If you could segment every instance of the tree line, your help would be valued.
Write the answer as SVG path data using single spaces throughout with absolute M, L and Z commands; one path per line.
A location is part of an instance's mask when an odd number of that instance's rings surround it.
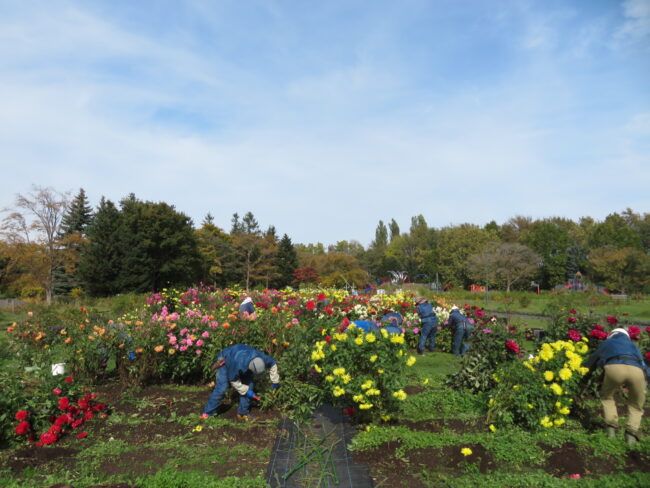
M 166 203 L 141 201 L 132 193 L 116 204 L 104 197 L 93 210 L 83 188 L 72 198 L 51 188 L 34 187 L 29 194 L 17 196 L 14 208 L 4 211 L 0 242 L 0 294 L 25 297 L 42 296 L 49 301 L 54 296 L 107 296 L 128 292 L 142 292 L 202 282 L 209 285 L 277 288 L 312 283 L 328 286 L 364 287 L 378 284 L 390 278 L 451 287 L 465 287 L 476 284 L 503 289 L 531 289 L 531 282 L 543 289 L 552 289 L 578 277 L 617 292 L 645 292 L 650 286 L 650 213 L 639 214 L 629 209 L 608 215 L 602 222 L 586 216 L 576 221 L 557 217 L 537 219 L 517 215 L 501 225 L 493 221 L 483 226 L 466 223 L 439 228 L 430 227 L 422 215 L 413 216 L 407 231 L 402 231 L 396 220 L 378 222 L 373 240 L 367 248 L 355 240 L 341 241 L 326 247 L 322 244 L 294 244 L 286 233 L 279 237 L 273 224 L 263 230 L 251 212 L 233 215 L 229 232 L 217 226 L 209 213 L 198 227 L 189 217 Z

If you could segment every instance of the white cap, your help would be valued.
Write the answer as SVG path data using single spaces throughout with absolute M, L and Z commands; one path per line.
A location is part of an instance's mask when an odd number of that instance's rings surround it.
M 451 307 L 452 312 L 454 310 L 459 310 L 458 306 L 455 306 L 455 305 Z
M 264 372 L 265 370 L 265 365 L 263 360 L 259 357 L 254 357 L 249 363 L 249 367 L 248 369 L 255 374 L 260 374 Z
M 621 328 L 615 328 L 608 334 L 608 338 L 610 338 L 615 335 L 623 333 L 624 334 L 629 338 L 629 334 L 625 329 Z
M 247 297 L 243 300 L 242 304 L 249 303 L 253 302 L 251 297 Z

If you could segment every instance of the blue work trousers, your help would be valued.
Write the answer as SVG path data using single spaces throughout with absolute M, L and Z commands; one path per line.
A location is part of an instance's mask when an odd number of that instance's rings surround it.
M 222 367 L 217 370 L 216 377 L 216 385 L 209 397 L 203 412 L 213 417 L 219 407 L 228 389 L 229 385 L 227 378 L 227 372 L 225 367 Z M 241 415 L 248 415 L 250 411 L 250 399 L 246 396 L 240 396 L 240 399 L 237 413 Z M 253 383 L 252 378 L 241 378 L 241 382 L 248 385 L 250 389 L 253 389 Z
M 464 342 L 464 341 L 468 340 L 471 333 L 473 329 L 471 325 L 467 324 L 457 326 L 454 332 L 453 341 L 453 346 L 452 351 L 454 355 L 461 356 L 465 354 L 469 349 L 469 345 Z
M 420 339 L 418 348 L 418 352 L 424 353 L 425 348 L 427 340 L 429 343 L 429 349 L 432 353 L 434 351 L 436 342 L 437 324 L 427 323 L 423 323 L 420 333 Z

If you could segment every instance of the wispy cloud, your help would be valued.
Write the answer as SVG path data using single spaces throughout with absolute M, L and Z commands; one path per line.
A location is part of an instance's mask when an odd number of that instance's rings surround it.
M 73 191 L 83 186 L 96 203 L 102 194 L 116 201 L 131 192 L 144 199 L 169 202 L 199 222 L 208 211 L 227 229 L 232 212 L 253 211 L 263 225 L 273 224 L 298 242 L 356 239 L 367 245 L 378 220 L 395 218 L 406 227 L 412 215 L 423 213 L 430 225 L 470 222 L 503 221 L 515 214 L 605 217 L 607 213 L 630 206 L 643 212 L 650 208 L 649 172 L 647 72 L 629 59 L 643 60 L 634 48 L 607 49 L 609 39 L 646 15 L 629 1 L 616 11 L 545 7 L 535 3 L 519 9 L 504 1 L 486 9 L 480 1 L 466 7 L 453 2 L 436 9 L 426 2 L 411 2 L 397 9 L 389 2 L 368 6 L 346 2 L 321 4 L 314 13 L 300 3 L 251 5 L 194 1 L 168 12 L 135 3 L 108 10 L 100 3 L 49 2 L 0 7 L 0 159 L 8 187 L 24 193 L 33 182 Z M 12 194 L 2 195 L 0 207 L 11 203 Z M 625 185 L 612 184 L 628 173 Z

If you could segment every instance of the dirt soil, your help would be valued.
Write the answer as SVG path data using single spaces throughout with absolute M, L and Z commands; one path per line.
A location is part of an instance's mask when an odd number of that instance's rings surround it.
M 268 460 L 255 457 L 255 453 L 272 447 L 278 433 L 277 428 L 281 416 L 278 412 L 254 410 L 255 422 L 241 424 L 236 415 L 236 402 L 225 406 L 220 413 L 224 418 L 235 421 L 237 425 L 213 427 L 192 433 L 192 428 L 173 420 L 172 413 L 177 417 L 196 415 L 197 425 L 200 421 L 199 416 L 211 390 L 208 386 L 202 391 L 187 391 L 165 386 L 151 386 L 137 392 L 127 392 L 116 384 L 97 387 L 98 400 L 108 405 L 108 415 L 103 418 L 97 417 L 83 426 L 89 437 L 79 440 L 73 435 L 65 436 L 52 446 L 27 448 L 14 451 L 8 462 L 8 468 L 17 476 L 27 468 L 44 473 L 60 472 L 64 470 L 74 470 L 80 461 L 76 454 L 98 442 L 110 439 L 123 442 L 129 446 L 143 445 L 141 448 L 106 458 L 99 463 L 98 471 L 108 476 L 125 474 L 140 475 L 153 474 L 168 461 L 176 457 L 173 451 L 157 449 L 151 445 L 157 441 L 186 437 L 188 445 L 200 445 L 229 450 L 248 445 L 254 448 L 249 459 L 238 457 L 239 463 L 221 463 L 213 460 L 198 467 L 186 462 L 177 469 L 190 469 L 197 468 L 218 478 L 229 476 L 255 476 L 264 474 Z M 138 423 L 118 423 L 109 421 L 111 415 L 137 419 Z M 128 483 L 98 485 L 94 488 L 131 488 Z M 75 488 L 65 483 L 59 483 L 49 488 Z
M 424 470 L 444 476 L 451 477 L 466 474 L 470 468 L 481 473 L 499 470 L 498 463 L 488 451 L 480 444 L 467 444 L 473 453 L 469 456 L 462 455 L 458 446 L 409 450 L 402 458 L 395 452 L 402 445 L 399 440 L 385 443 L 373 450 L 354 452 L 354 462 L 368 465 L 376 484 L 382 486 L 407 486 L 411 488 L 427 487 L 417 475 Z M 582 476 L 599 476 L 625 471 L 650 473 L 650 456 L 631 451 L 625 459 L 625 465 L 621 466 L 613 459 L 605 457 L 596 457 L 591 449 L 571 443 L 567 443 L 558 448 L 545 445 L 539 445 L 548 455 L 547 463 L 541 468 L 559 478 L 567 478 L 576 472 Z M 460 434 L 484 430 L 485 423 L 481 419 L 469 421 L 454 419 L 439 419 L 418 422 L 401 421 L 396 424 L 405 426 L 414 431 L 422 431 L 435 433 L 450 430 Z M 426 480 L 430 483 L 434 480 Z

